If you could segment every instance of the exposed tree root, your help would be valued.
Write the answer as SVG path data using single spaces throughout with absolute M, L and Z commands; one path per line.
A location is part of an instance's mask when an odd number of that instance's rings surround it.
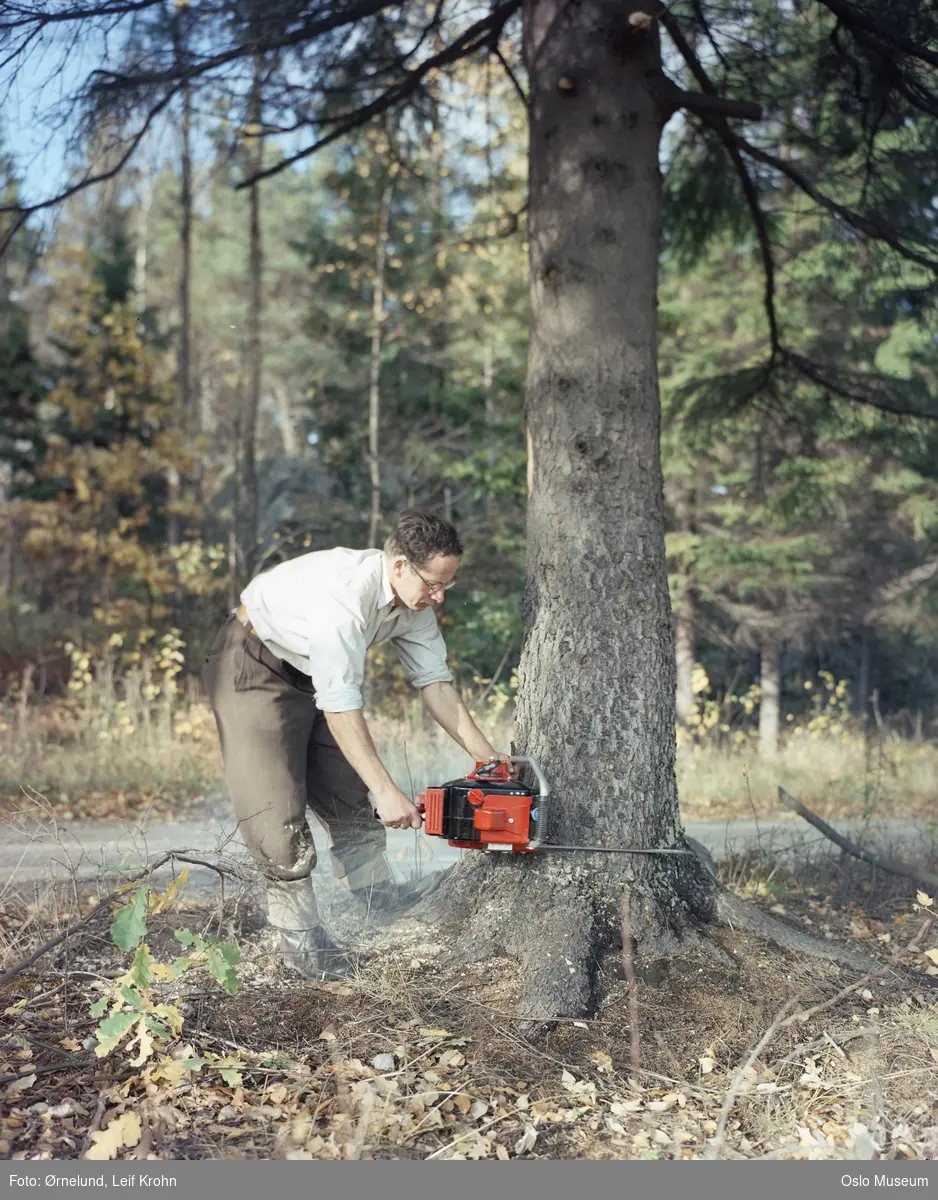
M 716 897 L 716 917 L 720 923 L 730 928 L 739 929 L 772 942 L 781 948 L 795 951 L 825 960 L 850 969 L 865 972 L 879 968 L 882 964 L 874 959 L 835 942 L 822 939 L 794 927 L 772 916 L 754 904 L 739 897 L 722 887 Z
M 712 859 L 703 848 L 689 841 L 696 858 L 644 860 L 642 874 L 635 873 L 635 864 L 612 864 L 605 858 L 601 870 L 584 855 L 578 859 L 505 855 L 481 855 L 468 857 L 412 915 L 443 922 L 454 928 L 452 952 L 460 961 L 471 962 L 506 955 L 521 961 L 524 981 L 517 1019 L 519 1031 L 530 1037 L 560 1018 L 593 1016 L 601 1000 L 602 965 L 612 955 L 621 955 L 623 934 L 619 900 L 628 889 L 632 950 L 646 960 L 680 956 L 698 944 L 728 968 L 737 961 L 708 932 L 716 926 L 727 926 L 769 941 L 781 948 L 809 955 L 863 974 L 883 967 L 880 962 L 837 942 L 825 940 L 778 919 L 721 886 Z M 913 971 L 915 979 L 931 982 Z

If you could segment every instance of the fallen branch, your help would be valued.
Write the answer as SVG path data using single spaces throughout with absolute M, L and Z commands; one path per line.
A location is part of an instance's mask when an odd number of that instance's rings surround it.
M 66 926 L 59 934 L 45 942 L 26 958 L 0 974 L 0 988 L 22 973 L 47 953 L 93 921 L 105 911 L 111 903 L 125 892 L 129 886 L 147 876 L 174 857 L 171 852 L 161 856 L 145 869 L 139 872 L 96 904 L 83 918 Z
M 927 870 L 913 867 L 899 860 L 879 855 L 845 837 L 780 786 L 778 790 L 780 801 L 803 818 L 846 852 L 888 873 L 907 878 L 931 890 L 933 894 L 938 894 L 938 875 Z
M 68 925 L 58 934 L 41 945 L 29 956 L 0 974 L 0 989 L 21 974 L 42 957 L 107 911 L 112 902 L 121 896 L 134 884 L 150 876 L 159 868 L 172 860 L 179 861 L 208 868 L 222 876 L 231 875 L 241 877 L 238 871 L 223 867 L 201 858 L 178 851 L 171 851 L 162 855 L 144 869 L 134 875 L 100 901 L 82 918 Z

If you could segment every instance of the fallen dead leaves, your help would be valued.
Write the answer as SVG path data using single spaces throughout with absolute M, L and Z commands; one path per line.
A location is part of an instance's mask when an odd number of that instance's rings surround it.
M 62 994 L 10 995 L 5 1014 L 13 1031 L 0 1044 L 0 1095 L 6 1115 L 0 1128 L 0 1154 L 13 1158 L 112 1158 L 229 1157 L 315 1159 L 701 1158 L 714 1146 L 726 1094 L 768 1020 L 748 1025 L 731 1045 L 725 1015 L 739 993 L 777 994 L 787 967 L 742 940 L 734 949 L 741 964 L 736 990 L 721 997 L 718 979 L 702 987 L 685 975 L 688 1009 L 676 1008 L 679 979 L 644 990 L 645 1066 L 650 1062 L 651 1030 L 663 1025 L 681 1033 L 668 1073 L 635 1075 L 630 1066 L 626 1006 L 609 1008 L 600 1023 L 578 1021 L 548 1054 L 512 1042 L 505 1032 L 505 994 L 494 989 L 512 970 L 502 961 L 488 965 L 487 980 L 465 995 L 489 1023 L 490 1035 L 465 1019 L 471 1009 L 460 1001 L 465 978 L 417 973 L 410 949 L 388 957 L 358 981 L 286 988 L 275 994 L 259 983 L 238 998 L 239 1012 L 296 1011 L 290 1050 L 261 1024 L 229 1034 L 213 999 L 213 1023 L 188 1029 L 169 1057 L 135 1067 L 116 1054 L 95 1062 L 75 996 L 66 1022 Z M 736 1158 L 925 1158 L 938 1152 L 932 1082 L 938 1057 L 938 1007 L 930 993 L 880 979 L 764 1051 L 743 1071 L 721 1151 Z M 934 906 L 924 893 L 891 920 L 879 920 L 857 908 L 835 913 L 823 899 L 799 910 L 822 930 L 854 922 L 854 935 L 884 957 L 931 966 L 935 947 Z M 843 981 L 816 975 L 821 995 L 837 991 Z M 797 911 L 796 896 L 784 896 L 788 911 Z M 501 1054 L 493 1060 L 490 1043 L 501 1040 Z
M 195 814 L 207 805 L 207 797 L 202 790 L 173 787 L 108 787 L 29 790 L 33 794 L 34 802 L 24 797 L 23 789 L 18 787 L 7 791 L 0 790 L 0 821 L 32 817 L 67 822 L 87 820 L 101 821 L 124 820 L 145 816 L 149 820 L 179 820 L 181 816 Z

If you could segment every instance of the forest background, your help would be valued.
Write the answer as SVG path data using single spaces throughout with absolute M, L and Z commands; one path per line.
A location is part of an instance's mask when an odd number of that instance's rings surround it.
M 17 225 L 6 212 L 0 268 L 0 644 L 5 702 L 0 741 L 3 787 L 10 800 L 28 786 L 68 815 L 104 815 L 199 797 L 220 775 L 212 718 L 201 696 L 197 668 L 218 625 L 250 576 L 293 554 L 334 545 L 379 545 L 403 506 L 433 507 L 456 522 L 468 547 L 458 586 L 440 618 L 458 679 L 479 718 L 507 745 L 521 644 L 526 478 L 524 399 L 527 330 L 526 139 L 522 65 L 488 56 L 431 81 L 427 111 L 392 113 L 293 167 L 256 179 L 288 152 L 265 117 L 265 62 L 254 63 L 252 123 L 234 123 L 224 102 L 182 94 L 157 122 L 128 168 Z M 930 812 L 938 753 L 938 443 L 934 423 L 833 394 L 820 377 L 760 373 L 768 337 L 760 241 L 719 150 L 690 121 L 672 120 L 661 157 L 665 210 L 659 301 L 659 348 L 671 592 L 676 646 L 679 780 L 684 815 L 767 812 L 780 782 L 827 813 Z M 927 271 L 835 223 L 785 180 L 768 174 L 758 182 L 776 246 L 775 306 L 788 346 L 822 367 L 840 362 L 933 396 L 938 368 L 934 294 Z M 461 763 L 428 728 L 386 647 L 373 652 L 366 700 L 383 749 L 408 787 Z M 841 123 L 832 97 L 830 121 L 852 166 L 826 181 L 834 201 L 855 202 L 871 142 Z M 896 127 L 875 177 L 883 198 L 928 182 L 903 176 L 904 126 Z M 0 174 L 5 204 L 30 198 L 9 138 Z M 793 41 L 781 56 L 793 81 L 816 60 Z M 106 158 L 107 127 L 83 153 Z

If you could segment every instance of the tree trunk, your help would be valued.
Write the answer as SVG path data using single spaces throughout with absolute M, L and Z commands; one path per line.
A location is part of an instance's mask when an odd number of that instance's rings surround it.
M 369 371 L 369 399 L 368 454 L 371 494 L 368 540 L 368 547 L 377 547 L 378 530 L 382 518 L 381 502 L 380 417 L 380 375 L 383 329 L 385 317 L 385 267 L 390 209 L 393 193 L 393 183 L 389 182 L 383 190 L 380 203 L 374 280 L 372 298 L 372 326 Z
M 137 200 L 137 233 L 134 263 L 134 284 L 135 308 L 138 313 L 143 313 L 147 306 L 149 223 L 153 200 L 154 188 L 150 166 L 144 166 L 141 176 L 141 185 Z
M 180 136 L 180 184 L 179 217 L 180 253 L 179 294 L 180 320 L 176 378 L 176 402 L 178 426 L 185 434 L 189 433 L 191 417 L 191 368 L 191 234 L 192 216 L 191 91 L 186 86 L 182 91 L 182 106 Z M 177 466 L 174 462 L 167 468 L 167 542 L 171 549 L 179 546 L 181 539 L 179 506 L 182 494 L 182 480 Z M 178 63 L 184 66 L 187 56 L 187 34 L 184 27 L 185 5 L 177 0 L 173 26 L 174 52 Z M 172 598 L 173 624 L 179 624 L 182 604 L 182 594 L 177 582 Z
M 780 644 L 777 634 L 771 633 L 764 636 L 761 648 L 761 666 L 758 751 L 760 759 L 770 762 L 777 754 L 780 723 L 781 678 L 780 663 Z
M 263 252 L 260 212 L 260 184 L 256 181 L 249 187 L 249 299 L 247 319 L 247 391 L 241 428 L 242 445 L 243 499 L 242 519 L 239 539 L 243 561 L 242 568 L 247 578 L 251 577 L 258 552 L 259 514 L 259 487 L 256 458 L 257 427 L 262 387 L 262 337 L 261 333 Z M 260 131 L 262 115 L 261 78 L 262 60 L 256 56 L 249 110 L 249 120 L 255 145 L 247 150 L 247 169 L 252 176 L 261 169 L 263 157 L 263 142 Z
M 693 680 L 693 670 L 696 660 L 697 589 L 695 585 L 694 556 L 688 549 L 681 553 L 680 567 L 682 578 L 679 599 L 674 617 L 676 672 L 676 716 L 681 725 L 688 722 L 694 703 Z M 688 539 L 695 533 L 695 508 L 696 492 L 692 482 L 682 483 L 675 505 L 677 530 Z
M 656 30 L 636 31 L 627 21 L 637 4 L 615 0 L 527 0 L 524 17 L 524 51 L 531 87 L 529 240 L 532 314 L 526 398 L 529 484 L 524 632 L 515 748 L 540 760 L 555 797 L 547 841 L 647 848 L 679 847 L 682 837 L 674 772 L 675 669 L 665 551 L 663 488 L 659 452 L 660 414 L 656 367 L 656 303 L 660 192 L 658 149 L 662 120 L 647 83 L 661 63 Z M 520 1019 L 528 1026 L 591 1011 L 597 998 L 598 966 L 605 952 L 621 946 L 619 895 L 629 887 L 633 934 L 642 952 L 668 949 L 693 913 L 706 918 L 713 912 L 712 888 L 693 858 L 542 852 L 535 855 L 467 856 L 451 889 L 471 913 L 459 946 L 468 957 L 506 951 L 521 958 L 524 974 Z
M 301 452 L 300 442 L 293 413 L 291 409 L 289 392 L 287 387 L 281 380 L 274 380 L 269 385 L 277 407 L 278 423 L 281 434 L 283 453 L 289 457 L 299 457 Z
M 872 637 L 869 625 L 864 625 L 861 630 L 860 653 L 857 693 L 855 704 L 855 711 L 863 717 L 864 724 L 868 723 L 870 718 L 870 699 L 872 687 Z
M 191 123 L 191 101 L 190 92 L 187 87 L 183 92 L 183 111 L 181 129 L 180 253 L 181 263 L 179 284 L 180 326 L 177 371 L 177 387 L 180 413 L 187 426 L 192 416 L 191 391 L 191 312 L 192 198 Z
M 696 661 L 696 591 L 692 584 L 686 582 L 682 590 L 679 609 L 675 615 L 676 703 L 676 718 L 681 725 L 687 725 L 694 706 L 693 671 Z
M 482 384 L 484 396 L 484 416 L 487 448 L 486 455 L 488 474 L 482 490 L 482 495 L 486 523 L 492 522 L 494 509 L 489 486 L 489 482 L 495 466 L 494 436 L 493 427 L 495 423 L 494 388 L 494 365 L 493 340 L 491 332 L 487 327 L 484 332 L 482 372 Z

